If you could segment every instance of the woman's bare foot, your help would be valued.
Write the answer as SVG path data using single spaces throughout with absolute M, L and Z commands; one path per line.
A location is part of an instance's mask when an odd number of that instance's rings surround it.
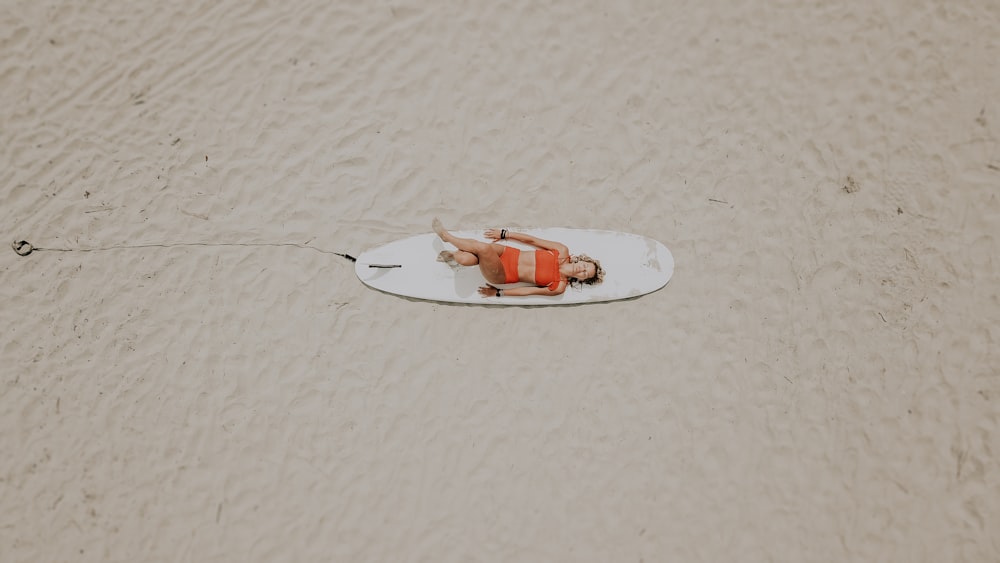
M 435 233 L 443 240 L 445 240 L 448 233 L 441 222 L 438 218 L 434 218 L 432 222 L 432 228 Z
M 454 253 L 450 251 L 445 250 L 440 252 L 437 258 L 437 261 L 445 263 L 454 268 L 460 267 L 460 265 L 455 258 Z

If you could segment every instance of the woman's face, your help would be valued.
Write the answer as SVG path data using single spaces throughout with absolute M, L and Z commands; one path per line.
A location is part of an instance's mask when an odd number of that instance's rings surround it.
M 582 281 L 588 280 L 596 275 L 596 267 L 593 263 L 581 261 L 573 263 L 573 270 L 572 277 Z

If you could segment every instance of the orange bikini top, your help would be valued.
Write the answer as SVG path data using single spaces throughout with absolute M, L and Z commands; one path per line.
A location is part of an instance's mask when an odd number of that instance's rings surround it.
M 546 287 L 551 291 L 555 291 L 561 279 L 559 271 L 559 254 L 557 250 L 535 250 L 535 282 L 538 287 Z

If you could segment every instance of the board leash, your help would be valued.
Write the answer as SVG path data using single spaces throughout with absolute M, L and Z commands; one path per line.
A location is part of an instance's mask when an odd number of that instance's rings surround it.
M 119 249 L 139 249 L 189 247 L 294 247 L 342 257 L 353 263 L 357 262 L 357 258 L 349 254 L 336 252 L 298 243 L 171 243 L 167 244 L 161 243 L 153 243 L 129 245 L 115 245 L 103 247 L 83 248 L 53 248 L 37 247 L 24 240 L 14 240 L 11 246 L 15 253 L 21 257 L 25 257 L 35 252 L 101 252 Z M 402 268 L 401 264 L 366 264 L 370 268 Z

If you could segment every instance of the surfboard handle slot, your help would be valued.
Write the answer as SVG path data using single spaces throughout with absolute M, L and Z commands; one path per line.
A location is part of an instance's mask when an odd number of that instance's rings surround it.
M 396 264 L 368 264 L 368 268 L 380 268 L 387 269 L 398 268 L 402 268 L 402 265 Z

